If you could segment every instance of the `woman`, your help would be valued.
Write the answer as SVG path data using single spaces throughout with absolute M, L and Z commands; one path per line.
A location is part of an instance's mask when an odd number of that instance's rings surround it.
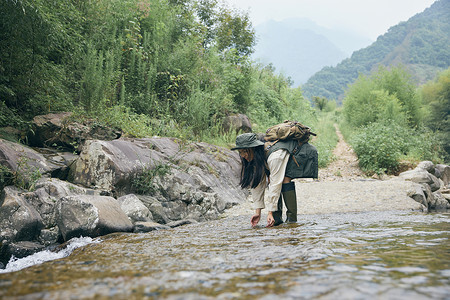
M 251 188 L 254 209 L 255 213 L 251 219 L 251 226 L 256 226 L 260 220 L 261 214 L 261 210 L 265 208 L 264 200 L 266 188 L 268 184 L 268 193 L 266 198 L 268 211 L 267 222 L 267 227 L 277 226 L 282 223 L 282 197 L 287 208 L 287 222 L 297 222 L 297 205 L 295 187 L 294 182 L 291 182 L 292 178 L 286 176 L 286 170 L 290 157 L 289 147 L 292 143 L 290 141 L 284 142 L 278 142 L 265 152 L 264 143 L 258 139 L 257 135 L 253 133 L 240 134 L 236 139 L 236 146 L 231 150 L 238 150 L 242 163 L 240 183 L 242 188 Z

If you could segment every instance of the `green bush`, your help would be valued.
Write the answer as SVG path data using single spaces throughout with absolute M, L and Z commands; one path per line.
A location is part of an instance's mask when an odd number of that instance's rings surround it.
M 338 139 L 334 125 L 333 119 L 329 117 L 330 113 L 325 114 L 321 114 L 317 121 L 315 123 L 314 121 L 313 132 L 318 135 L 312 139 L 311 142 L 317 149 L 319 154 L 319 167 L 322 168 L 327 166 L 333 159 L 333 150 L 336 146 Z
M 13 174 L 9 168 L 5 166 L 1 165 L 0 166 L 0 189 L 2 190 L 4 187 L 13 183 Z
M 388 119 L 401 123 L 406 123 L 412 127 L 417 126 L 421 123 L 422 108 L 420 99 L 410 78 L 410 75 L 400 67 L 394 68 L 390 70 L 380 67 L 378 71 L 370 76 L 365 76 L 361 75 L 358 79 L 349 89 L 343 103 L 343 112 L 347 122 L 354 126 L 358 127 Z
M 380 174 L 386 172 L 391 173 L 397 169 L 400 157 L 403 155 L 407 147 L 404 142 L 405 130 L 404 128 L 394 123 L 389 124 L 373 123 L 364 127 L 352 138 L 351 143 L 359 159 L 359 164 L 363 171 L 370 173 L 375 173 Z
M 391 121 L 384 121 L 386 122 L 372 123 L 358 130 L 351 139 L 351 143 L 358 157 L 360 166 L 362 170 L 370 174 L 376 173 L 379 174 L 383 173 L 394 174 L 399 171 L 399 165 L 402 160 L 407 160 L 414 163 L 424 160 L 430 160 L 436 163 L 442 162 L 442 146 L 430 131 L 423 129 L 413 129 L 396 123 Z
M 141 173 L 136 175 L 132 181 L 132 188 L 135 193 L 140 194 L 152 194 L 155 192 L 155 188 L 153 182 L 155 178 L 159 176 L 163 176 L 171 172 L 171 166 L 163 163 L 159 163 L 154 166 L 145 166 Z
M 15 172 L 12 172 L 12 183 L 17 187 L 21 189 L 30 191 L 34 189 L 36 183 L 42 176 L 41 171 L 37 167 L 30 165 L 27 158 L 20 158 L 17 163 L 17 168 Z

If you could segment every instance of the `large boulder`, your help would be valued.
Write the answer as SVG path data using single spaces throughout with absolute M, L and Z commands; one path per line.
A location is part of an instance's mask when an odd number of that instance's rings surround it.
M 437 177 L 433 175 L 425 170 L 416 168 L 417 169 L 407 171 L 400 174 L 399 176 L 404 179 L 407 180 L 421 184 L 426 184 L 430 186 L 433 192 L 439 190 L 440 188 L 440 183 Z
M 71 169 L 69 177 L 73 183 L 106 191 L 113 191 L 126 194 L 130 191 L 131 182 L 136 174 L 141 173 L 146 168 L 153 168 L 162 163 L 167 162 L 168 156 L 162 153 L 152 149 L 152 143 L 146 139 L 128 140 L 130 139 L 119 139 L 121 140 L 107 141 L 93 140 L 87 141 L 79 157 Z M 166 138 L 167 143 L 174 144 L 173 147 L 178 147 L 174 142 Z
M 419 163 L 416 168 L 417 170 L 421 170 L 425 171 L 434 175 L 435 166 L 434 166 L 433 162 L 429 161 L 423 161 Z
M 133 224 L 137 222 L 147 222 L 153 220 L 152 215 L 150 211 L 137 196 L 133 194 L 129 194 L 121 197 L 117 199 L 119 203 L 121 208 L 125 213 Z
M 20 191 L 13 187 L 8 186 L 4 188 L 0 197 L 0 241 L 5 240 L 10 242 L 21 241 L 28 241 L 35 240 L 44 226 L 41 216 L 39 214 L 32 205 L 28 204 L 23 198 Z
M 6 265 L 10 260 L 13 255 L 16 258 L 22 258 L 43 250 L 45 246 L 39 243 L 30 241 L 19 241 L 15 242 L 1 241 L 0 239 L 0 267 Z
M 38 147 L 51 146 L 54 142 L 55 137 L 57 136 L 59 131 L 63 128 L 66 121 L 72 114 L 71 112 L 62 112 L 60 113 L 55 113 L 44 115 L 34 116 L 32 123 L 32 131 L 29 132 L 27 137 L 30 145 Z
M 44 178 L 37 181 L 35 189 L 33 192 L 22 193 L 27 203 L 29 203 L 39 213 L 43 221 L 45 228 L 52 228 L 56 226 L 56 221 L 55 208 L 57 201 L 63 197 L 75 195 L 83 195 L 87 193 L 87 189 L 75 185 L 68 182 L 53 178 Z
M 219 186 L 214 180 L 216 179 L 214 175 L 206 173 L 199 166 L 192 166 L 185 172 L 175 169 L 170 174 L 156 178 L 154 182 L 155 190 L 154 196 L 158 199 L 161 204 L 165 215 L 170 221 L 186 219 L 193 219 L 197 221 L 203 221 L 215 219 L 227 208 L 234 204 L 227 200 L 227 194 L 234 197 L 230 191 L 232 188 L 219 194 L 216 190 Z
M 48 161 L 43 154 L 40 153 L 31 148 L 18 143 L 11 142 L 6 140 L 0 139 L 0 164 L 23 177 L 24 180 L 31 180 L 31 178 L 46 174 L 50 174 L 65 166 L 63 165 Z
M 425 194 L 424 187 L 420 184 L 412 184 L 407 191 L 407 195 L 412 198 L 417 202 L 421 203 L 423 205 L 428 208 L 429 204 L 428 206 L 427 195 Z M 430 192 L 431 194 L 431 189 Z
M 400 178 L 414 182 L 418 184 L 418 186 L 414 186 L 408 193 L 408 195 L 418 202 L 424 204 L 429 209 L 434 209 L 439 210 L 450 209 L 450 203 L 444 195 L 446 195 L 448 182 L 450 175 L 450 167 L 446 165 L 435 165 L 430 161 L 424 161 L 419 163 L 415 169 L 404 172 L 399 175 Z
M 202 143 L 183 144 L 178 140 L 167 138 L 149 138 L 145 139 L 122 139 L 111 141 L 88 141 L 71 171 L 70 177 L 74 183 L 102 190 L 105 194 L 109 193 L 119 196 L 124 194 L 136 192 L 134 184 L 140 176 L 147 176 L 143 181 L 148 187 L 147 191 L 139 191 L 153 197 L 151 203 L 144 203 L 152 213 L 154 222 L 163 223 L 184 219 L 193 219 L 200 221 L 214 219 L 226 208 L 243 201 L 246 197 L 246 192 L 239 188 L 240 161 L 237 153 L 227 149 Z M 164 172 L 157 171 L 164 168 Z
M 433 193 L 434 199 L 435 199 L 434 206 L 433 208 L 437 210 L 443 210 L 450 209 L 450 204 L 440 191 L 438 191 Z
M 240 132 L 251 132 L 252 130 L 251 122 L 247 116 L 243 114 L 237 114 L 235 115 L 231 115 L 224 118 L 222 126 L 225 132 L 234 131 L 237 133 Z
M 77 196 L 70 196 L 59 199 L 56 208 L 56 221 L 64 239 L 66 241 L 74 237 L 85 236 L 95 237 L 115 232 L 131 232 L 133 228 L 132 224 L 125 213 L 121 209 L 117 200 L 111 197 L 106 196 L 86 195 L 81 195 Z
M 44 250 L 45 246 L 39 243 L 28 241 L 19 241 L 21 242 L 16 242 L 8 244 L 7 247 L 7 253 L 10 255 L 14 255 L 15 258 L 22 258 L 33 254 L 40 251 Z
M 121 132 L 113 128 L 107 127 L 90 120 L 85 120 L 81 122 L 69 119 L 72 114 L 73 113 L 67 112 L 42 115 L 34 117 L 32 124 L 33 130 L 28 134 L 28 138 L 30 145 L 40 147 L 60 147 L 72 150 L 79 151 L 86 140 L 94 139 L 107 140 L 111 140 L 119 138 L 121 136 Z
M 449 187 L 450 179 L 450 166 L 442 164 L 437 164 L 436 167 L 440 174 L 439 178 L 442 180 L 445 187 Z
M 146 195 L 137 195 L 137 196 L 147 208 L 148 208 L 152 215 L 153 221 L 161 224 L 165 224 L 170 222 L 171 221 L 168 216 L 168 208 L 163 206 L 163 204 L 156 198 L 152 196 Z

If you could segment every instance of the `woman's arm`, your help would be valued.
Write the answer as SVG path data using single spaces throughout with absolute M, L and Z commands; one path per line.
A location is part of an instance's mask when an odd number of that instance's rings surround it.
M 274 225 L 274 220 L 272 212 L 277 211 L 277 207 L 278 201 L 281 191 L 282 186 L 285 176 L 286 167 L 290 156 L 288 150 L 280 149 L 270 154 L 267 161 L 270 172 L 269 189 L 267 197 L 268 218 L 268 222 L 267 226 L 270 227 Z
M 266 178 L 264 178 L 257 187 L 251 190 L 252 200 L 252 206 L 254 210 L 255 208 L 255 214 L 252 216 L 251 221 L 252 226 L 254 227 L 259 223 L 261 215 L 261 211 L 265 208 L 264 201 L 265 190 L 267 186 Z

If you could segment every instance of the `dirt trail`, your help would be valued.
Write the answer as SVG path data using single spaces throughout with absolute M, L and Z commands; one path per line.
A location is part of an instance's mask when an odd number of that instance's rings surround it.
M 358 160 L 356 155 L 353 150 L 345 141 L 337 125 L 335 125 L 336 130 L 339 140 L 333 152 L 334 159 L 327 168 L 319 170 L 319 175 L 320 181 L 349 181 L 361 179 L 365 178 L 364 173 L 360 169 L 358 165 Z

